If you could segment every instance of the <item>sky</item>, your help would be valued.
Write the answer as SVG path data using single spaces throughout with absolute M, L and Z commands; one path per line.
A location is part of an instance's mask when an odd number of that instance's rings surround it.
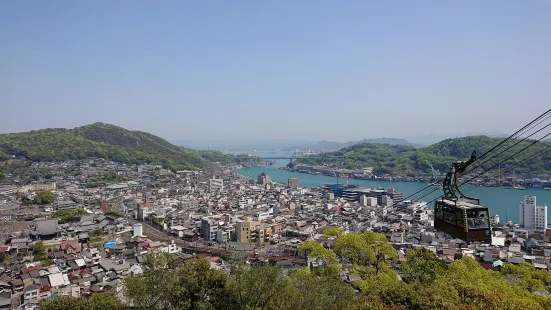
M 345 141 L 379 137 L 404 137 L 434 133 L 481 132 L 512 133 L 551 106 L 551 1 L 476 0 L 470 1 L 355 1 L 293 0 L 263 1 L 244 0 L 226 1 L 148 1 L 128 0 L 58 1 L 0 1 L 0 133 L 17 132 L 53 127 L 71 128 L 99 121 L 155 134 L 170 140 L 236 140 L 299 139 Z

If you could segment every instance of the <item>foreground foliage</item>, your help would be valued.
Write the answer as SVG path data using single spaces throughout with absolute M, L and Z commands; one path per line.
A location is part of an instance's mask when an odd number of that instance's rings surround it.
M 89 298 L 59 297 L 52 300 L 44 300 L 39 303 L 39 309 L 42 310 L 117 310 L 128 309 L 115 297 L 108 293 L 95 293 Z
M 312 264 L 309 268 L 286 270 L 275 264 L 249 264 L 237 259 L 229 261 L 229 274 L 212 267 L 206 259 L 193 259 L 183 263 L 177 261 L 167 254 L 151 254 L 145 257 L 144 274 L 126 277 L 122 283 L 124 298 L 134 309 L 161 310 L 209 309 L 248 310 L 303 310 L 348 309 L 352 310 L 411 309 L 427 310 L 432 309 L 551 309 L 551 299 L 543 296 L 549 294 L 551 279 L 547 271 L 540 271 L 528 264 L 504 264 L 501 271 L 485 270 L 473 258 L 465 257 L 448 265 L 436 257 L 433 252 L 424 248 L 413 249 L 407 252 L 407 260 L 399 266 L 400 278 L 396 272 L 397 255 L 383 235 L 372 233 L 343 233 L 339 230 L 332 230 L 329 235 L 337 234 L 332 250 L 314 241 L 305 242 L 299 249 Z M 91 309 L 101 309 L 98 295 L 93 295 L 91 299 L 60 298 L 42 303 L 47 310 L 63 310 L 74 301 L 77 310 L 83 303 Z M 350 279 L 345 281 L 340 265 L 352 272 Z M 105 300 L 116 309 L 121 305 L 110 296 Z

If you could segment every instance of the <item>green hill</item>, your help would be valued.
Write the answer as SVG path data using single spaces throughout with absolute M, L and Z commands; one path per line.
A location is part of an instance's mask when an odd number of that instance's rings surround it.
M 95 123 L 73 129 L 46 129 L 21 133 L 4 134 L 0 135 L 0 160 L 4 160 L 13 155 L 26 158 L 33 161 L 58 161 L 76 159 L 83 159 L 91 157 L 110 159 L 121 163 L 134 164 L 145 163 L 162 164 L 172 169 L 199 169 L 209 165 L 213 161 L 218 161 L 225 164 L 233 162 L 233 157 L 216 151 L 199 151 L 173 145 L 161 138 L 145 132 L 127 130 L 117 126 L 101 123 Z
M 412 176 L 432 173 L 427 161 L 431 163 L 434 168 L 446 173 L 453 161 L 468 159 L 474 149 L 480 156 L 505 139 L 503 138 L 493 138 L 485 136 L 471 136 L 459 138 L 447 139 L 427 147 L 416 149 L 410 146 L 398 145 L 363 143 L 344 148 L 338 151 L 317 155 L 307 159 L 299 160 L 299 162 L 320 164 L 327 163 L 350 169 L 356 169 L 366 167 L 374 167 L 374 174 L 408 175 Z M 527 160 L 545 149 L 551 151 L 551 142 L 542 142 L 536 144 L 512 159 L 502 163 L 502 169 L 514 169 L 517 175 L 529 174 L 540 175 L 551 174 L 551 152 L 547 152 L 528 161 Z M 531 142 L 523 141 L 510 150 L 498 156 L 501 160 L 507 158 L 526 146 Z M 488 168 L 497 163 L 497 161 L 493 161 L 482 167 Z M 335 159 L 330 156 L 344 156 L 349 156 L 344 159 Z

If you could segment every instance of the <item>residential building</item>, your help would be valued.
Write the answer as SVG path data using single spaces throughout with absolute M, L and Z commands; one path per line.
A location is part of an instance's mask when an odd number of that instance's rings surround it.
M 1 185 L 0 188 L 0 196 L 7 196 L 15 194 L 18 190 L 17 186 L 11 185 Z
M 159 247 L 159 252 L 163 252 L 171 254 L 178 253 L 180 253 L 182 250 L 183 249 L 179 246 L 175 244 L 174 240 L 171 240 L 173 241 L 169 244 L 165 246 Z
M 414 221 L 421 222 L 423 222 L 428 221 L 429 217 L 427 211 L 425 210 L 419 210 L 415 212 L 414 217 Z
M 273 215 L 273 210 L 272 208 L 272 212 L 258 212 L 253 215 L 253 219 L 257 221 L 261 221 L 269 218 L 272 213 Z
M 223 191 L 224 184 L 223 179 L 219 179 L 213 178 L 214 179 L 209 179 L 209 190 L 211 193 Z
M 257 176 L 257 184 L 264 185 L 268 185 L 272 183 L 271 179 L 267 174 L 263 172 Z
M 250 243 L 255 241 L 256 237 L 256 227 L 260 225 L 260 221 L 253 221 L 251 217 L 246 217 L 244 221 L 240 221 L 236 223 L 236 236 L 237 242 L 242 243 Z
M 219 223 L 215 219 L 206 217 L 201 219 L 201 233 L 202 237 L 206 240 L 216 240 L 217 236 L 217 233 L 219 229 Z
M 101 256 L 98 249 L 96 248 L 86 248 L 81 251 L 81 255 L 82 255 L 86 263 L 90 265 L 97 265 L 101 260 Z
M 57 189 L 56 183 L 45 183 L 41 184 L 32 184 L 24 186 L 18 189 L 19 194 L 20 193 L 25 193 L 35 191 L 53 191 Z
M 520 204 L 519 210 L 520 214 L 520 225 L 526 229 L 530 229 L 543 230 L 547 228 L 548 221 L 547 216 L 547 206 L 538 206 L 536 202 L 536 196 L 525 195 L 523 200 Z
M 70 200 L 66 200 L 64 201 L 60 201 L 56 202 L 54 206 L 55 210 L 64 210 L 73 209 L 77 208 L 77 204 L 74 201 Z
M 288 187 L 292 188 L 296 188 L 299 187 L 299 179 L 297 178 L 289 178 L 288 181 Z
M 12 294 L 11 292 L 6 290 L 7 291 L 1 291 L 0 294 L 0 309 L 4 309 L 9 310 L 7 309 L 12 309 Z
M 232 240 L 235 233 L 235 227 L 233 226 L 226 226 L 224 227 L 220 227 L 220 228 L 217 232 L 216 241 L 222 243 L 228 242 Z
M 31 303 L 38 303 L 39 301 L 39 288 L 36 284 L 31 284 L 24 289 L 22 296 L 22 304 Z

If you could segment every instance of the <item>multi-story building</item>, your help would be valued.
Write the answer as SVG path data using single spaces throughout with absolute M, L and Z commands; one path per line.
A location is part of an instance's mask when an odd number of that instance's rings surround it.
M 233 240 L 235 232 L 235 227 L 233 226 L 224 226 L 219 228 L 217 232 L 216 241 L 222 243 L 228 242 Z
M 82 255 L 86 263 L 90 265 L 97 265 L 101 260 L 101 256 L 98 249 L 96 248 L 86 248 L 81 251 L 81 255 Z
M 159 247 L 159 252 L 162 252 L 171 254 L 178 253 L 182 251 L 182 248 L 179 246 L 175 244 L 174 240 L 172 240 L 170 244 L 163 246 Z
M 414 213 L 414 221 L 421 222 L 423 222 L 428 221 L 429 217 L 427 211 L 425 210 L 419 210 Z
M 365 195 L 361 195 L 360 198 L 360 205 L 362 206 L 375 207 L 377 204 L 377 199 L 374 197 L 368 197 Z
M 33 191 L 53 191 L 57 189 L 56 183 L 44 183 L 38 184 L 40 183 L 36 183 L 34 184 L 23 186 L 17 190 L 20 193 L 25 193 Z
M 299 179 L 297 178 L 289 178 L 288 181 L 288 187 L 293 188 L 297 188 L 299 185 Z
M 383 202 L 383 196 L 387 196 L 387 197 L 392 199 L 394 207 L 399 205 L 403 202 L 404 198 L 403 197 L 403 193 L 397 191 L 392 187 L 382 193 L 382 195 L 378 196 L 377 195 L 378 200 L 378 204 Z
M 219 179 L 213 178 L 215 179 L 209 179 L 209 190 L 211 193 L 218 192 L 222 191 L 224 186 L 223 183 L 223 179 Z
M 0 186 L 0 196 L 6 196 L 15 194 L 18 190 L 17 186 L 9 185 L 4 185 Z
M 194 198 L 184 198 L 180 200 L 180 205 L 183 209 L 196 208 L 197 208 L 199 204 L 198 205 L 198 200 Z
M 266 185 L 271 184 L 271 179 L 267 174 L 263 172 L 264 173 L 259 174 L 257 178 L 257 183 L 261 185 Z
M 383 195 L 382 198 L 381 205 L 386 206 L 390 208 L 392 208 L 394 206 L 394 202 L 393 199 L 386 195 Z
M 206 217 L 201 219 L 201 233 L 202 237 L 206 240 L 216 240 L 217 238 L 217 233 L 219 229 L 219 223 L 215 219 Z
M 236 238 L 237 242 L 242 243 L 250 243 L 255 241 L 257 236 L 256 235 L 256 228 L 260 225 L 260 221 L 253 221 L 251 217 L 246 217 L 245 220 L 236 223 Z
M 536 196 L 532 196 L 526 195 L 521 203 L 519 208 L 520 214 L 520 225 L 527 229 L 532 229 L 543 230 L 547 228 L 547 206 L 538 206 L 536 202 Z

